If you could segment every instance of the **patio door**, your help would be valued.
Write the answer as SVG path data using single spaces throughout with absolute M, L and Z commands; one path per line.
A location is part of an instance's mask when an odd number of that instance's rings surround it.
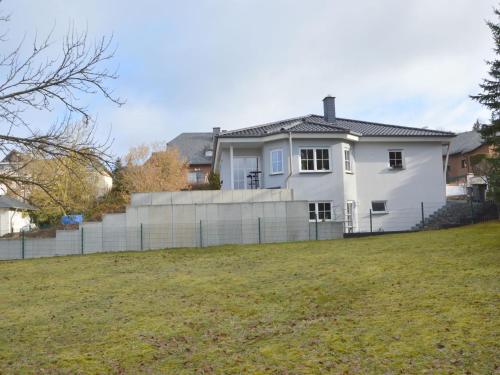
M 247 176 L 254 172 L 258 171 L 259 164 L 258 157 L 234 157 L 233 161 L 234 165 L 233 167 L 234 179 L 234 189 L 250 189 L 250 180 Z

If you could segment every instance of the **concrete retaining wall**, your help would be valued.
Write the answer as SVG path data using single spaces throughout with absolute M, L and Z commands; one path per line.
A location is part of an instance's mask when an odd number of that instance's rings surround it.
M 0 259 L 18 259 L 23 257 L 23 248 L 25 258 L 88 253 L 187 247 L 212 246 L 224 244 L 243 244 L 279 242 L 337 238 L 342 237 L 342 223 L 334 222 L 318 223 L 318 229 L 308 221 L 308 203 L 304 201 L 293 201 L 291 192 L 287 190 L 257 190 L 240 192 L 244 194 L 234 194 L 230 191 L 219 192 L 209 191 L 170 193 L 155 193 L 133 194 L 132 203 L 123 214 L 105 214 L 101 222 L 82 223 L 79 230 L 57 231 L 56 237 L 47 239 L 29 238 L 23 240 L 0 240 Z M 220 200 L 234 200 L 241 198 L 242 202 L 214 203 Z

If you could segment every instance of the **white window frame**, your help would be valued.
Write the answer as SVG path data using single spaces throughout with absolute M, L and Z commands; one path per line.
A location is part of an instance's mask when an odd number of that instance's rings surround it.
M 353 172 L 353 161 L 351 149 L 350 147 L 344 147 L 343 149 L 343 153 L 344 169 L 345 173 L 349 173 L 352 174 Z M 347 160 L 346 156 L 346 152 L 349 157 Z M 347 163 L 349 163 L 349 168 L 347 168 Z
M 370 202 L 370 207 L 372 214 L 378 215 L 379 214 L 385 214 L 389 213 L 388 209 L 387 208 L 387 200 L 374 200 Z M 383 211 L 377 211 L 373 210 L 373 203 L 383 203 L 384 205 L 385 210 Z
M 355 202 L 351 200 L 347 200 L 349 201 L 346 201 L 345 214 L 344 226 L 346 234 L 347 233 L 353 233 L 354 231 L 354 216 Z M 349 204 L 351 208 L 349 215 Z M 350 221 L 349 219 L 350 216 Z
M 405 159 L 405 154 L 403 149 L 388 149 L 387 153 L 388 161 L 388 165 L 389 169 L 395 170 L 395 171 L 399 170 L 403 170 L 406 168 Z M 401 154 L 401 168 L 395 168 L 390 165 L 390 153 L 393 152 L 400 152 Z
M 332 171 L 332 160 L 331 156 L 332 152 L 330 147 L 321 147 L 316 146 L 314 147 L 301 147 L 299 150 L 299 169 L 300 173 L 328 173 Z M 329 169 L 327 170 L 321 169 L 317 169 L 317 150 L 327 150 L 328 152 L 328 159 Z M 304 150 L 313 150 L 313 165 L 314 169 L 311 170 L 307 169 L 302 169 L 302 151 Z
M 283 157 L 284 153 L 283 154 L 283 149 L 275 149 L 270 151 L 270 175 L 274 175 L 283 174 L 284 172 L 284 161 Z M 273 153 L 280 153 L 281 155 L 281 169 L 277 171 L 274 171 L 273 168 L 274 167 L 273 162 Z
M 316 218 L 317 218 L 318 223 L 319 222 L 329 222 L 333 221 L 334 214 L 333 209 L 333 202 L 331 201 L 310 201 L 308 205 L 308 215 L 311 213 L 309 205 L 314 203 L 315 207 L 315 219 L 308 218 L 310 222 L 316 222 Z M 329 204 L 330 206 L 330 219 L 319 219 L 319 204 Z

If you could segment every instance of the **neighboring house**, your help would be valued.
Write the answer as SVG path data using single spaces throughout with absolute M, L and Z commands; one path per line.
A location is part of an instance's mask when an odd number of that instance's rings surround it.
M 178 149 L 181 157 L 187 161 L 189 169 L 187 178 L 189 183 L 192 185 L 199 185 L 208 183 L 208 176 L 211 170 L 213 143 L 213 133 L 203 132 L 194 132 L 190 133 L 182 133 L 172 140 L 167 143 L 167 149 L 174 148 Z
M 480 133 L 476 130 L 460 133 L 451 141 L 448 159 L 446 180 L 447 184 L 447 196 L 465 196 L 468 194 L 467 189 L 469 187 L 474 201 L 484 201 L 486 196 L 487 184 L 484 176 L 475 175 L 470 158 L 476 155 L 484 155 L 493 156 L 493 148 L 484 143 Z M 448 150 L 445 148 L 443 152 L 443 157 L 446 161 L 446 154 Z
M 20 172 L 27 163 L 28 157 L 16 151 L 10 151 L 0 163 L 0 174 L 10 174 L 14 176 Z M 104 195 L 111 190 L 113 181 L 111 174 L 106 168 L 102 167 L 100 170 L 90 169 L 92 181 L 96 188 L 97 196 L 100 197 Z M 18 185 L 17 188 L 25 197 L 29 196 L 29 189 L 19 189 L 23 186 Z M 0 184 L 0 195 L 6 194 L 8 190 L 5 184 Z
M 309 201 L 309 216 L 311 220 L 343 220 L 347 232 L 370 228 L 370 209 L 374 218 L 373 230 L 403 230 L 412 228 L 419 220 L 420 202 L 432 202 L 432 210 L 436 210 L 446 203 L 444 166 L 442 158 L 442 146 L 450 142 L 454 134 L 449 132 L 376 123 L 336 117 L 334 96 L 323 99 L 324 115 L 308 115 L 231 131 L 222 131 L 215 138 L 214 171 L 220 173 L 223 189 L 280 188 L 293 188 L 295 199 Z
M 10 233 L 20 232 L 22 228 L 30 224 L 30 218 L 26 211 L 36 210 L 36 208 L 26 203 L 14 198 L 4 195 L 0 197 L 0 236 Z

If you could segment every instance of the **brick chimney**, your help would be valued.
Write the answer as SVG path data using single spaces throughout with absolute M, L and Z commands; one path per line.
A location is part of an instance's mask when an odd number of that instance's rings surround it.
M 213 133 L 212 131 L 213 137 L 214 141 L 216 137 L 220 134 L 221 130 L 221 128 L 219 127 L 213 127 Z
M 330 96 L 326 96 L 323 100 L 324 110 L 324 117 L 325 121 L 332 123 L 336 121 L 335 102 L 335 97 Z

